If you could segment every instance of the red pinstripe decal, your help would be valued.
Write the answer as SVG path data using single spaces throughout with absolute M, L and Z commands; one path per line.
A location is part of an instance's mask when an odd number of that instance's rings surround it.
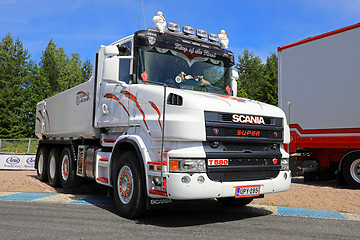
M 157 106 L 151 101 L 149 101 L 149 102 L 154 109 L 155 109 L 158 114 L 159 118 L 158 116 L 158 122 L 160 126 L 161 131 L 162 129 L 162 127 L 160 119 L 161 119 L 161 114 Z
M 109 93 L 108 93 L 103 97 L 116 100 L 123 108 L 125 110 L 129 117 L 130 117 L 130 115 L 128 111 L 121 101 L 114 95 Z
M 145 114 L 138 102 L 136 97 L 134 95 L 127 91 L 121 91 L 121 93 L 122 93 L 128 98 L 133 101 L 136 105 L 136 106 L 139 110 L 143 116 L 143 121 L 150 135 L 150 131 L 145 119 Z

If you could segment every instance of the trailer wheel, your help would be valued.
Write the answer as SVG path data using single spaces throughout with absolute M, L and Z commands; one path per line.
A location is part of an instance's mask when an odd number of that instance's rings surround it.
M 343 174 L 346 181 L 349 184 L 351 188 L 360 188 L 360 157 L 358 154 L 357 156 L 353 156 L 345 159 L 345 161 L 343 165 Z
M 59 173 L 60 182 L 63 187 L 70 188 L 79 186 L 81 182 L 80 179 L 81 178 L 76 175 L 76 164 L 74 160 L 74 155 L 70 148 L 66 147 L 67 148 L 64 148 L 61 154 L 60 161 L 60 175 Z
M 114 196 L 115 203 L 120 215 L 127 218 L 132 219 L 137 218 L 141 216 L 145 213 L 146 207 L 145 182 L 143 175 L 140 169 L 139 162 L 134 152 L 128 151 L 123 154 L 119 158 L 115 165 L 112 177 Z
M 216 199 L 224 206 L 237 207 L 245 206 L 251 202 L 252 202 L 253 198 L 238 198 L 231 197 L 227 198 L 220 198 Z
M 47 173 L 47 162 L 49 154 L 49 149 L 45 147 L 41 147 L 41 148 L 38 152 L 36 159 L 37 159 L 36 163 L 37 175 L 38 179 L 44 182 L 48 180 Z
M 60 168 L 60 152 L 58 148 L 52 148 L 49 155 L 48 160 L 48 176 L 49 184 L 53 187 L 58 187 L 60 184 L 59 178 Z

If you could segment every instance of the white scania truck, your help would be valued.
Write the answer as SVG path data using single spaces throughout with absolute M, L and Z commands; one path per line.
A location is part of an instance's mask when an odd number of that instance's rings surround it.
M 237 73 L 230 68 L 234 65 L 234 55 L 219 44 L 216 34 L 208 34 L 203 30 L 195 30 L 189 26 L 184 26 L 181 32 L 178 24 L 170 23 L 163 33 L 154 28 L 139 31 L 108 46 L 100 46 L 96 54 L 93 74 L 89 81 L 37 103 L 36 134 L 40 140 L 36 160 L 37 177 L 43 181 L 49 181 L 50 185 L 69 187 L 77 185 L 80 178 L 86 178 L 113 188 L 114 198 L 119 214 L 128 218 L 140 217 L 152 204 L 168 203 L 172 200 L 182 200 L 216 198 L 223 204 L 241 206 L 250 203 L 253 198 L 262 197 L 266 194 L 289 190 L 291 178 L 288 163 L 289 154 L 284 151 L 283 144 L 290 142 L 289 129 L 283 111 L 276 107 L 255 101 L 236 97 L 237 87 Z

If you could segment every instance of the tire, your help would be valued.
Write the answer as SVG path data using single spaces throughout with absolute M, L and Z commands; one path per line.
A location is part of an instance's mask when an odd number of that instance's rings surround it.
M 130 151 L 126 151 L 128 152 L 123 153 L 115 164 L 114 170 L 112 175 L 112 179 L 114 196 L 114 200 L 118 211 L 120 215 L 126 218 L 133 219 L 138 218 L 144 215 L 146 210 L 146 192 L 144 174 L 143 174 L 139 165 L 139 161 L 135 153 Z
M 218 198 L 217 200 L 224 206 L 236 207 L 240 207 L 245 206 L 251 202 L 252 202 L 253 198 L 237 198 L 231 197 L 229 198 Z
M 41 147 L 37 154 L 36 158 L 36 162 L 37 176 L 40 181 L 45 182 L 48 180 L 47 173 L 47 164 L 49 153 L 49 149 L 46 147 Z
M 49 183 L 52 187 L 58 187 L 60 184 L 59 178 L 60 170 L 60 150 L 57 148 L 52 148 L 49 155 L 48 160 L 48 170 L 47 172 Z
M 63 149 L 63 150 L 60 157 L 60 171 L 59 175 L 60 183 L 63 187 L 67 188 L 71 188 L 79 186 L 81 183 L 81 178 L 76 175 L 76 164 L 74 160 L 74 155 L 72 150 L 68 147 L 67 147 Z
M 345 159 L 344 161 L 342 171 L 343 169 L 343 175 L 346 181 L 350 186 L 351 188 L 360 189 L 360 155 L 354 155 Z

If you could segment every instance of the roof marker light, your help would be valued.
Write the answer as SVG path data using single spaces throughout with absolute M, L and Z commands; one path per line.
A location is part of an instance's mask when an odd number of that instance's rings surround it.
M 207 32 L 206 31 L 201 29 L 197 29 L 196 32 L 196 36 L 200 38 L 206 39 L 207 35 Z
M 168 25 L 168 29 L 173 32 L 180 32 L 180 25 L 176 23 L 172 22 L 169 22 Z
M 193 27 L 185 25 L 184 27 L 183 25 L 183 32 L 187 35 L 194 35 L 195 31 L 195 29 Z
M 219 42 L 219 38 L 217 34 L 213 33 L 209 33 L 208 35 L 208 39 L 212 42 Z

